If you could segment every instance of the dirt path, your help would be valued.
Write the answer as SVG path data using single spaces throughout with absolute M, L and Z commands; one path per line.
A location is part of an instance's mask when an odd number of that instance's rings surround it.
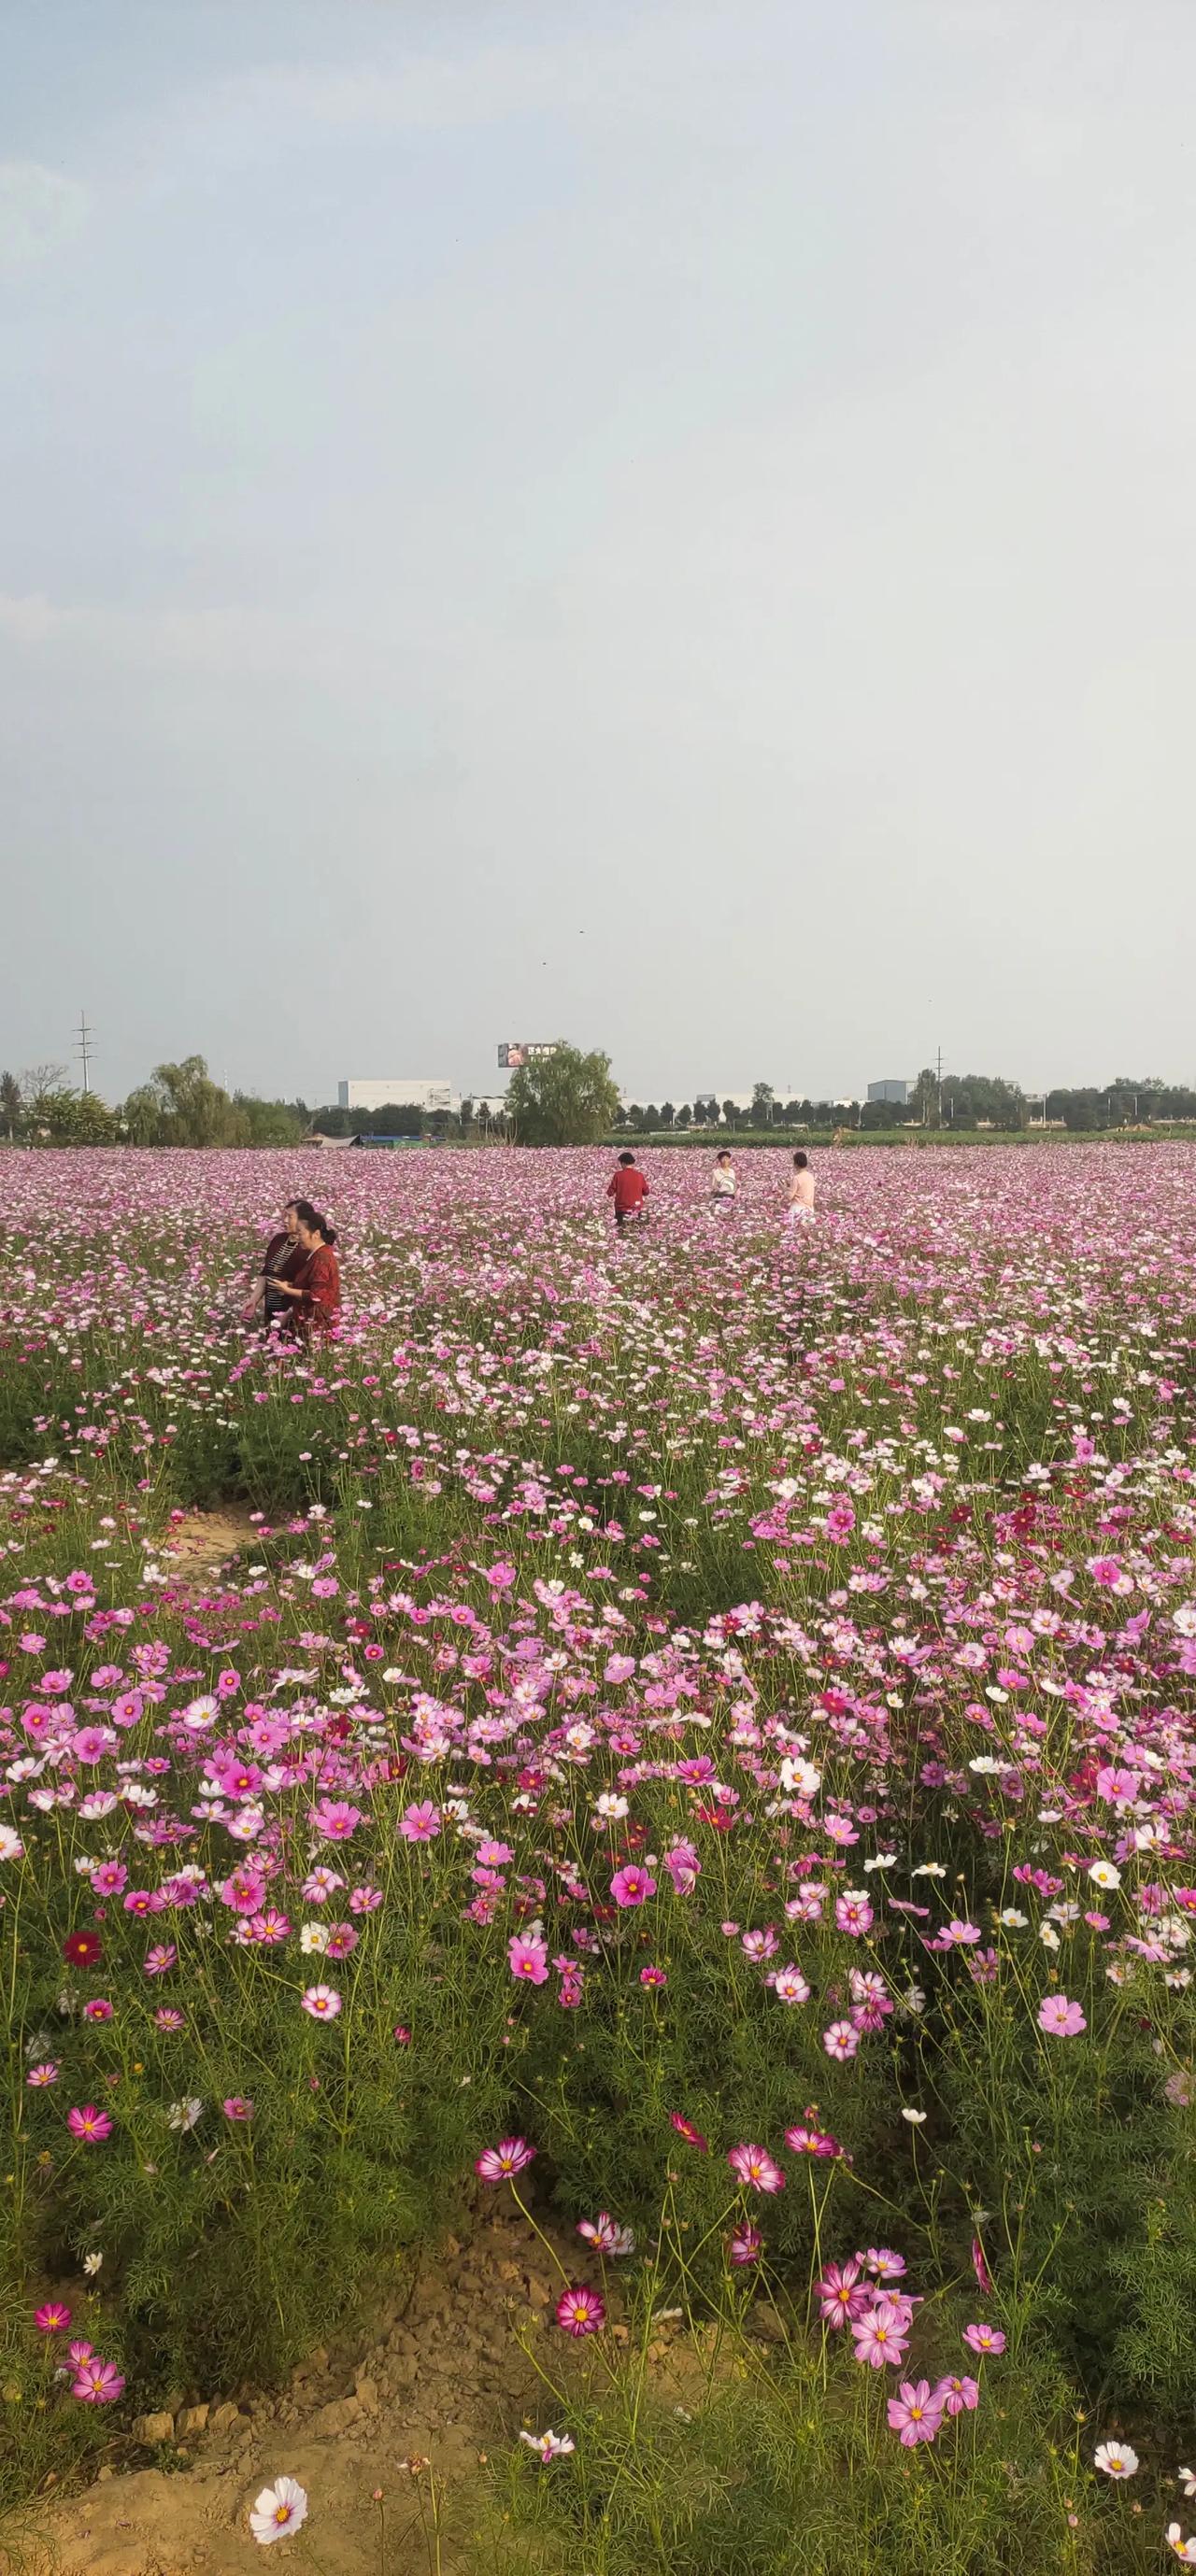
M 478 2560 L 454 2555 L 453 2526 L 470 2520 L 468 2488 L 490 2443 L 513 2436 L 526 2416 L 541 2430 L 547 2421 L 532 2364 L 518 2342 L 519 2330 L 544 2317 L 559 2289 L 542 2248 L 529 2244 L 526 2225 L 487 2208 L 466 2244 L 452 2238 L 418 2276 L 411 2298 L 376 2319 L 370 2336 L 317 2354 L 297 2371 L 287 2396 L 209 2410 L 208 2424 L 194 2435 L 182 2420 L 161 2455 L 168 2467 L 102 2468 L 98 2482 L 69 2503 L 44 2509 L 8 2563 L 23 2576 L 246 2576 L 263 2568 L 262 2551 L 249 2532 L 247 2510 L 261 2488 L 281 2473 L 296 2477 L 310 2496 L 308 2535 L 323 2576 L 375 2576 L 379 2560 L 376 2488 L 384 2489 L 390 2566 L 400 2576 L 420 2576 L 429 2563 L 408 2461 L 429 2461 L 446 2488 L 443 2576 L 472 2576 Z M 122 2444 L 130 2462 L 148 2456 Z
M 258 1525 L 251 1517 L 248 1506 L 230 1505 L 213 1512 L 191 1511 L 168 1529 L 157 1551 L 159 1561 L 171 1571 L 173 1578 L 187 1581 L 200 1580 L 229 1564 L 233 1558 L 257 1545 Z

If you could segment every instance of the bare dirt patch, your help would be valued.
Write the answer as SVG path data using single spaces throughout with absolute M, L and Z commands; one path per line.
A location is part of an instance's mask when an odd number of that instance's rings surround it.
M 161 1564 L 182 1582 L 200 1581 L 228 1565 L 233 1559 L 258 1545 L 258 1526 L 247 1507 L 231 1505 L 214 1512 L 192 1511 L 172 1527 L 157 1551 Z
M 526 2416 L 540 2429 L 551 2419 L 519 2334 L 547 2318 L 560 2287 L 542 2247 L 529 2243 L 524 2221 L 488 2210 L 466 2243 L 453 2238 L 420 2272 L 405 2304 L 397 2302 L 375 2321 L 369 2336 L 316 2354 L 296 2371 L 285 2396 L 209 2407 L 208 2424 L 194 2435 L 177 2418 L 163 2467 L 136 2465 L 148 2456 L 124 2441 L 87 2492 L 54 2508 L 46 2501 L 20 2552 L 0 2561 L 27 2576 L 248 2576 L 264 2562 L 248 2526 L 248 2509 L 262 2487 L 283 2473 L 297 2478 L 310 2495 L 308 2535 L 323 2576 L 377 2576 L 379 2526 L 374 2490 L 385 2491 L 390 2568 L 412 2576 L 437 2563 L 445 2576 L 471 2576 L 481 2562 L 459 2542 L 473 2520 L 487 2445 L 512 2437 Z M 429 2557 L 408 2462 L 427 2461 L 444 2488 L 440 2560 Z

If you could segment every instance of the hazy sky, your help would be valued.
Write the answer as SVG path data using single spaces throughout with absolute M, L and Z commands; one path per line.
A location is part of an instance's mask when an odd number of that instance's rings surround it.
M 843 1093 L 928 1059 L 1040 1081 L 1143 1072 L 1192 1079 L 1196 651 L 1195 10 L 1183 0 L 236 0 L 9 0 L 0 32 L 0 793 L 4 810 L 0 1063 L 66 1056 L 81 1003 L 99 1032 L 98 1087 L 117 1097 L 161 1057 L 199 1050 L 233 1083 L 329 1098 L 340 1075 L 440 1075 L 495 1088 L 494 1043 L 563 1035 L 604 1047 L 640 1098 L 752 1083 Z

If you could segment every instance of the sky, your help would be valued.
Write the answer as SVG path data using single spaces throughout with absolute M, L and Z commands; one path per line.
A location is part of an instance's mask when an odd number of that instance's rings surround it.
M 608 1051 L 622 1087 L 641 1100 L 752 1086 L 842 1096 L 930 1061 L 1043 1083 L 1195 1074 L 1192 706 L 1196 700 L 1195 11 L 1169 0 L 419 0 L 9 0 L 0 43 L 0 1062 L 68 1061 L 81 1008 L 96 1031 L 95 1085 L 116 1100 L 161 1060 L 199 1051 L 230 1085 L 327 1101 L 340 1077 L 445 1076 L 469 1090 L 498 1089 L 497 1042 L 563 1037 Z

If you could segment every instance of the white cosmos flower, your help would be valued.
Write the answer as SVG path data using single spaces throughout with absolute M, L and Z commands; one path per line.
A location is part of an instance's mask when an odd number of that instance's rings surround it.
M 1130 2445 L 1113 2440 L 1099 2444 L 1094 2455 L 1094 2464 L 1097 2469 L 1114 2479 L 1124 2479 L 1133 2476 L 1139 2465 L 1138 2455 Z
M 1006 1928 L 1015 1929 L 1026 1928 L 1029 1918 L 1017 1908 L 1012 1906 L 1002 1910 L 999 1919 L 1002 1925 Z
M 102 2251 L 92 2251 L 84 2256 L 82 2267 L 84 2274 L 88 2277 L 94 2277 L 102 2267 L 104 2259 Z
M 1106 1861 L 1098 1860 L 1090 1864 L 1087 1873 L 1091 1881 L 1101 1889 L 1114 1890 L 1121 1886 L 1121 1873 L 1115 1865 Z
M 19 1835 L 8 1826 L 0 1826 L 0 1861 L 17 1860 L 24 1856 L 24 1847 Z
M 250 2510 L 250 2527 L 255 2540 L 262 2545 L 267 2545 L 297 2531 L 306 2519 L 308 2500 L 305 2490 L 292 2478 L 283 2476 L 261 2491 Z
M 813 1797 L 821 1785 L 821 1772 L 813 1765 L 803 1759 L 786 1756 L 780 1767 L 780 1778 L 782 1786 L 791 1794 L 808 1798 Z
M 928 2117 L 926 2113 L 919 2109 L 902 2105 L 901 2116 L 909 2125 L 916 2127 L 925 2123 Z
M 302 1925 L 300 1933 L 301 1949 L 305 1955 L 326 1953 L 329 1935 L 327 1927 L 318 1921 L 311 1921 Z
M 947 1872 L 944 1865 L 933 1861 L 915 1866 L 911 1871 L 911 1875 L 916 1878 L 926 1877 L 936 1879 L 946 1878 Z
M 185 2135 L 194 2127 L 202 2113 L 204 2103 L 199 2097 L 182 2098 L 170 2106 L 168 2113 L 168 2125 L 171 2129 Z
M 520 2432 L 520 2439 L 546 2464 L 554 2459 L 574 2453 L 575 2443 L 570 2435 L 560 2436 L 550 2429 L 540 2436 L 524 2431 Z
M 1189 2499 L 1196 2496 L 1196 2475 L 1191 2468 L 1182 2465 L 1178 2470 L 1177 2474 L 1185 2495 Z

